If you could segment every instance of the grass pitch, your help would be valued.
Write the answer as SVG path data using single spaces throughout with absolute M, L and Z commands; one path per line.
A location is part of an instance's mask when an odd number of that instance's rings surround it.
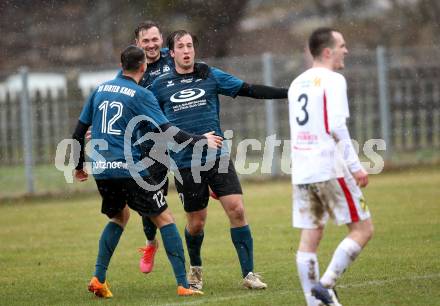
M 110 264 L 108 277 L 114 296 L 112 300 L 102 300 L 94 297 L 87 291 L 86 286 L 93 273 L 99 236 L 107 220 L 100 212 L 100 201 L 98 194 L 81 198 L 62 198 L 11 203 L 0 205 L 0 305 L 305 305 L 295 267 L 295 251 L 298 244 L 298 231 L 291 228 L 291 189 L 289 182 L 251 183 L 244 185 L 246 211 L 253 233 L 256 272 L 262 272 L 269 287 L 266 291 L 250 291 L 240 288 L 241 275 L 236 253 L 230 239 L 227 219 L 219 203 L 211 199 L 202 255 L 204 263 L 204 297 L 177 298 L 172 271 L 162 246 L 157 255 L 155 269 L 150 275 L 139 273 L 137 248 L 145 243 L 139 216 L 134 212 Z M 440 305 L 440 172 L 438 168 L 429 170 L 416 170 L 371 176 L 370 185 L 364 192 L 372 214 L 376 231 L 373 239 L 351 268 L 346 272 L 338 284 L 341 301 L 344 306 Z M 320 266 L 323 273 L 335 247 L 345 234 L 345 228 L 331 225 L 327 229 L 319 253 Z M 182 235 L 185 218 L 176 194 L 172 191 L 168 198 Z

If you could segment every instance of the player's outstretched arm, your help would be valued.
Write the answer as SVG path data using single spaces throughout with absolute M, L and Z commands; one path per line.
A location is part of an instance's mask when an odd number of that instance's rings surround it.
M 270 86 L 254 84 L 249 84 L 245 82 L 242 86 L 238 92 L 237 96 L 242 96 L 249 97 L 257 99 L 287 99 L 288 93 L 288 88 L 282 88 Z
M 189 141 L 190 144 L 195 145 L 199 141 L 204 139 L 207 140 L 208 146 L 211 148 L 221 148 L 223 139 L 222 137 L 215 135 L 213 131 L 202 135 L 191 134 L 184 131 L 174 126 L 169 123 L 165 123 L 167 124 L 160 125 L 161 130 L 165 133 L 165 137 L 168 138 L 172 137 L 172 138 L 176 143 L 181 144 Z
M 80 150 L 79 152 L 73 151 L 74 156 L 78 156 L 79 155 L 78 159 L 74 158 L 74 160 L 78 160 L 78 162 L 76 166 L 75 167 L 75 172 L 74 174 L 76 179 L 80 181 L 84 181 L 87 180 L 88 176 L 87 172 L 83 169 L 83 165 L 85 160 L 84 153 L 84 147 L 85 135 L 89 127 L 89 125 L 82 123 L 84 122 L 78 121 L 77 125 L 74 132 L 72 136 L 72 138 L 78 141 L 80 145 Z M 73 146 L 71 150 L 75 150 L 75 146 Z

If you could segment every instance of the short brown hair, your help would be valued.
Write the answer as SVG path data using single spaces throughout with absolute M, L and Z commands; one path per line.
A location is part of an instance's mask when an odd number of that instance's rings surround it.
M 198 45 L 198 40 L 196 36 L 189 32 L 185 30 L 177 30 L 170 34 L 167 39 L 167 46 L 169 50 L 174 50 L 175 39 L 176 41 L 186 35 L 190 35 L 192 39 L 194 48 L 196 48 Z
M 335 30 L 336 29 L 326 27 L 322 27 L 315 30 L 311 35 L 308 42 L 309 46 L 310 53 L 312 54 L 313 58 L 319 57 L 321 55 L 324 48 L 330 48 L 334 46 L 335 42 L 335 40 L 333 36 L 333 32 L 339 32 Z
M 147 21 L 141 22 L 136 28 L 134 32 L 135 36 L 135 40 L 136 39 L 139 37 L 139 33 L 143 30 L 147 30 L 151 28 L 156 27 L 159 31 L 160 34 L 161 32 L 160 28 L 158 24 L 159 23 L 157 23 L 153 21 L 149 20 Z

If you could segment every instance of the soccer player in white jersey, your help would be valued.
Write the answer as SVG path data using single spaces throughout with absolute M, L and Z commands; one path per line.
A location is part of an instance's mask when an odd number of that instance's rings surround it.
M 368 175 L 362 166 L 352 144 L 345 120 L 349 117 L 346 80 L 343 75 L 334 71 L 344 69 L 344 58 L 348 52 L 343 36 L 340 32 L 329 28 L 319 28 L 312 33 L 309 39 L 309 49 L 313 59 L 313 66 L 294 79 L 288 91 L 292 148 L 293 218 L 293 226 L 301 229 L 300 244 L 296 255 L 297 269 L 308 306 L 323 305 L 340 305 L 334 290 L 336 282 L 362 250 L 373 235 L 373 227 L 369 212 L 359 187 L 365 187 L 368 183 Z M 339 225 L 345 224 L 348 228 L 348 234 L 337 247 L 323 277 L 319 277 L 317 250 L 323 234 L 324 227 L 329 217 Z

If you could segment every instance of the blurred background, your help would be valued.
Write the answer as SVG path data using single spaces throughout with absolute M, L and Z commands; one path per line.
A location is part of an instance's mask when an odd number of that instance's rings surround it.
M 114 77 L 118 69 L 120 51 L 134 41 L 134 29 L 140 21 L 154 20 L 160 23 L 165 38 L 171 31 L 182 28 L 190 30 L 199 37 L 200 42 L 197 57 L 249 82 L 288 87 L 291 81 L 310 64 L 303 50 L 308 36 L 317 26 L 329 26 L 337 28 L 344 34 L 349 50 L 344 74 L 347 78 L 351 116 L 349 124 L 351 135 L 362 147 L 368 139 L 385 139 L 388 149 L 378 152 L 386 162 L 385 169 L 398 169 L 412 166 L 440 164 L 440 66 L 439 59 L 440 2 L 433 0 L 240 0 L 222 1 L 182 0 L 178 1 L 102 0 L 14 1 L 2 0 L 0 6 L 0 200 L 25 194 L 66 194 L 82 190 L 94 190 L 93 181 L 86 184 L 66 184 L 62 173 L 55 169 L 54 162 L 57 145 L 61 140 L 71 136 L 84 100 L 97 84 Z M 255 101 L 244 98 L 222 100 L 222 128 L 233 130 L 232 154 L 235 155 L 237 142 L 245 138 L 255 138 L 264 143 L 267 136 L 276 134 L 276 140 L 289 140 L 289 130 L 287 101 Z M 271 174 L 262 175 L 260 170 L 244 179 L 289 177 L 281 169 L 289 156 L 282 146 L 276 149 Z M 248 152 L 248 162 L 261 161 L 263 151 Z

